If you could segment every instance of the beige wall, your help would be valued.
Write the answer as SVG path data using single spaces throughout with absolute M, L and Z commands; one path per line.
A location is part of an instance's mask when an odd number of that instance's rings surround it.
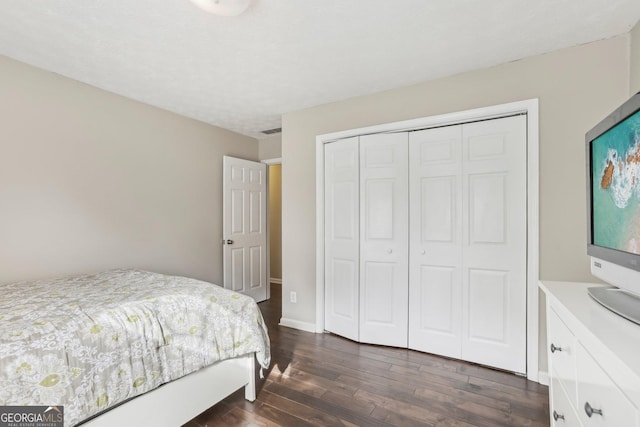
M 282 156 L 286 166 L 283 171 L 283 296 L 292 290 L 297 291 L 297 305 L 283 298 L 283 318 L 310 323 L 315 323 L 315 172 L 315 137 L 320 134 L 409 119 L 429 116 L 539 97 L 540 124 L 540 279 L 591 280 L 586 252 L 586 223 L 584 133 L 627 98 L 629 89 L 628 34 L 618 37 L 421 84 L 290 113 L 283 116 Z
M 281 211 L 282 202 L 281 199 L 281 178 L 282 164 L 269 165 L 269 240 L 270 262 L 270 278 L 275 279 L 282 279 L 282 244 Z
M 157 109 L 0 56 L 0 115 L 3 119 L 0 133 L 0 282 L 92 271 L 120 267 L 136 267 L 163 272 L 181 274 L 221 283 L 222 277 L 221 219 L 222 155 L 227 154 L 254 160 L 258 158 L 257 140 Z
M 275 134 L 259 140 L 259 159 L 264 160 L 280 158 L 281 156 L 281 147 L 282 135 L 280 132 L 279 134 Z
M 640 91 L 640 20 L 632 30 L 630 34 L 630 96 Z

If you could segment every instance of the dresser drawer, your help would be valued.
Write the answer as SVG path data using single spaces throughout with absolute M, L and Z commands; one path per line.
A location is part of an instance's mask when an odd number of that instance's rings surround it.
M 552 376 L 560 381 L 566 391 L 568 399 L 574 406 L 577 404 L 576 391 L 576 361 L 575 357 L 576 339 L 573 334 L 552 308 L 548 314 L 548 346 L 547 350 Z
M 572 404 L 567 396 L 565 391 L 558 380 L 552 377 L 550 388 L 550 404 L 551 426 L 556 427 L 580 427 L 582 426 Z
M 636 409 L 627 399 L 616 385 L 580 343 L 576 350 L 577 367 L 577 388 L 578 404 L 577 409 L 581 422 L 585 427 L 594 426 L 630 427 L 638 426 L 637 413 Z

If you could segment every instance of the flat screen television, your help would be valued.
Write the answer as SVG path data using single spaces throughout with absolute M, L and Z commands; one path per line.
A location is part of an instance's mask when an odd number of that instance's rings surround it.
M 591 257 L 591 273 L 598 277 L 616 288 L 591 288 L 589 292 L 594 299 L 611 310 L 635 322 L 640 324 L 640 92 L 619 107 L 586 134 L 587 162 L 588 236 L 587 252 Z

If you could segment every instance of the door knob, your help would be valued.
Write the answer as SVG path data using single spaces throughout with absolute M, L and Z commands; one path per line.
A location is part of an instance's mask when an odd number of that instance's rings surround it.
M 387 248 L 387 253 L 390 254 L 393 252 L 391 248 L 389 248 L 388 250 Z
M 229 239 L 225 239 L 227 240 L 223 240 L 223 244 L 225 244 L 229 245 L 233 244 L 233 240 Z
M 421 252 L 422 255 L 426 254 L 426 250 L 422 249 Z

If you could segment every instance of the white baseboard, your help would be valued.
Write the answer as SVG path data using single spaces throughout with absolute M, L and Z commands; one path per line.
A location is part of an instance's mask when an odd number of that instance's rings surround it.
M 270 278 L 270 283 L 281 284 L 282 284 L 282 279 L 276 278 Z
M 538 381 L 540 384 L 548 386 L 549 384 L 549 377 L 548 372 L 540 371 L 538 377 Z
M 292 319 L 284 318 L 284 317 L 280 319 L 279 325 L 296 329 L 309 332 L 316 333 L 316 328 L 315 323 L 304 322 Z

